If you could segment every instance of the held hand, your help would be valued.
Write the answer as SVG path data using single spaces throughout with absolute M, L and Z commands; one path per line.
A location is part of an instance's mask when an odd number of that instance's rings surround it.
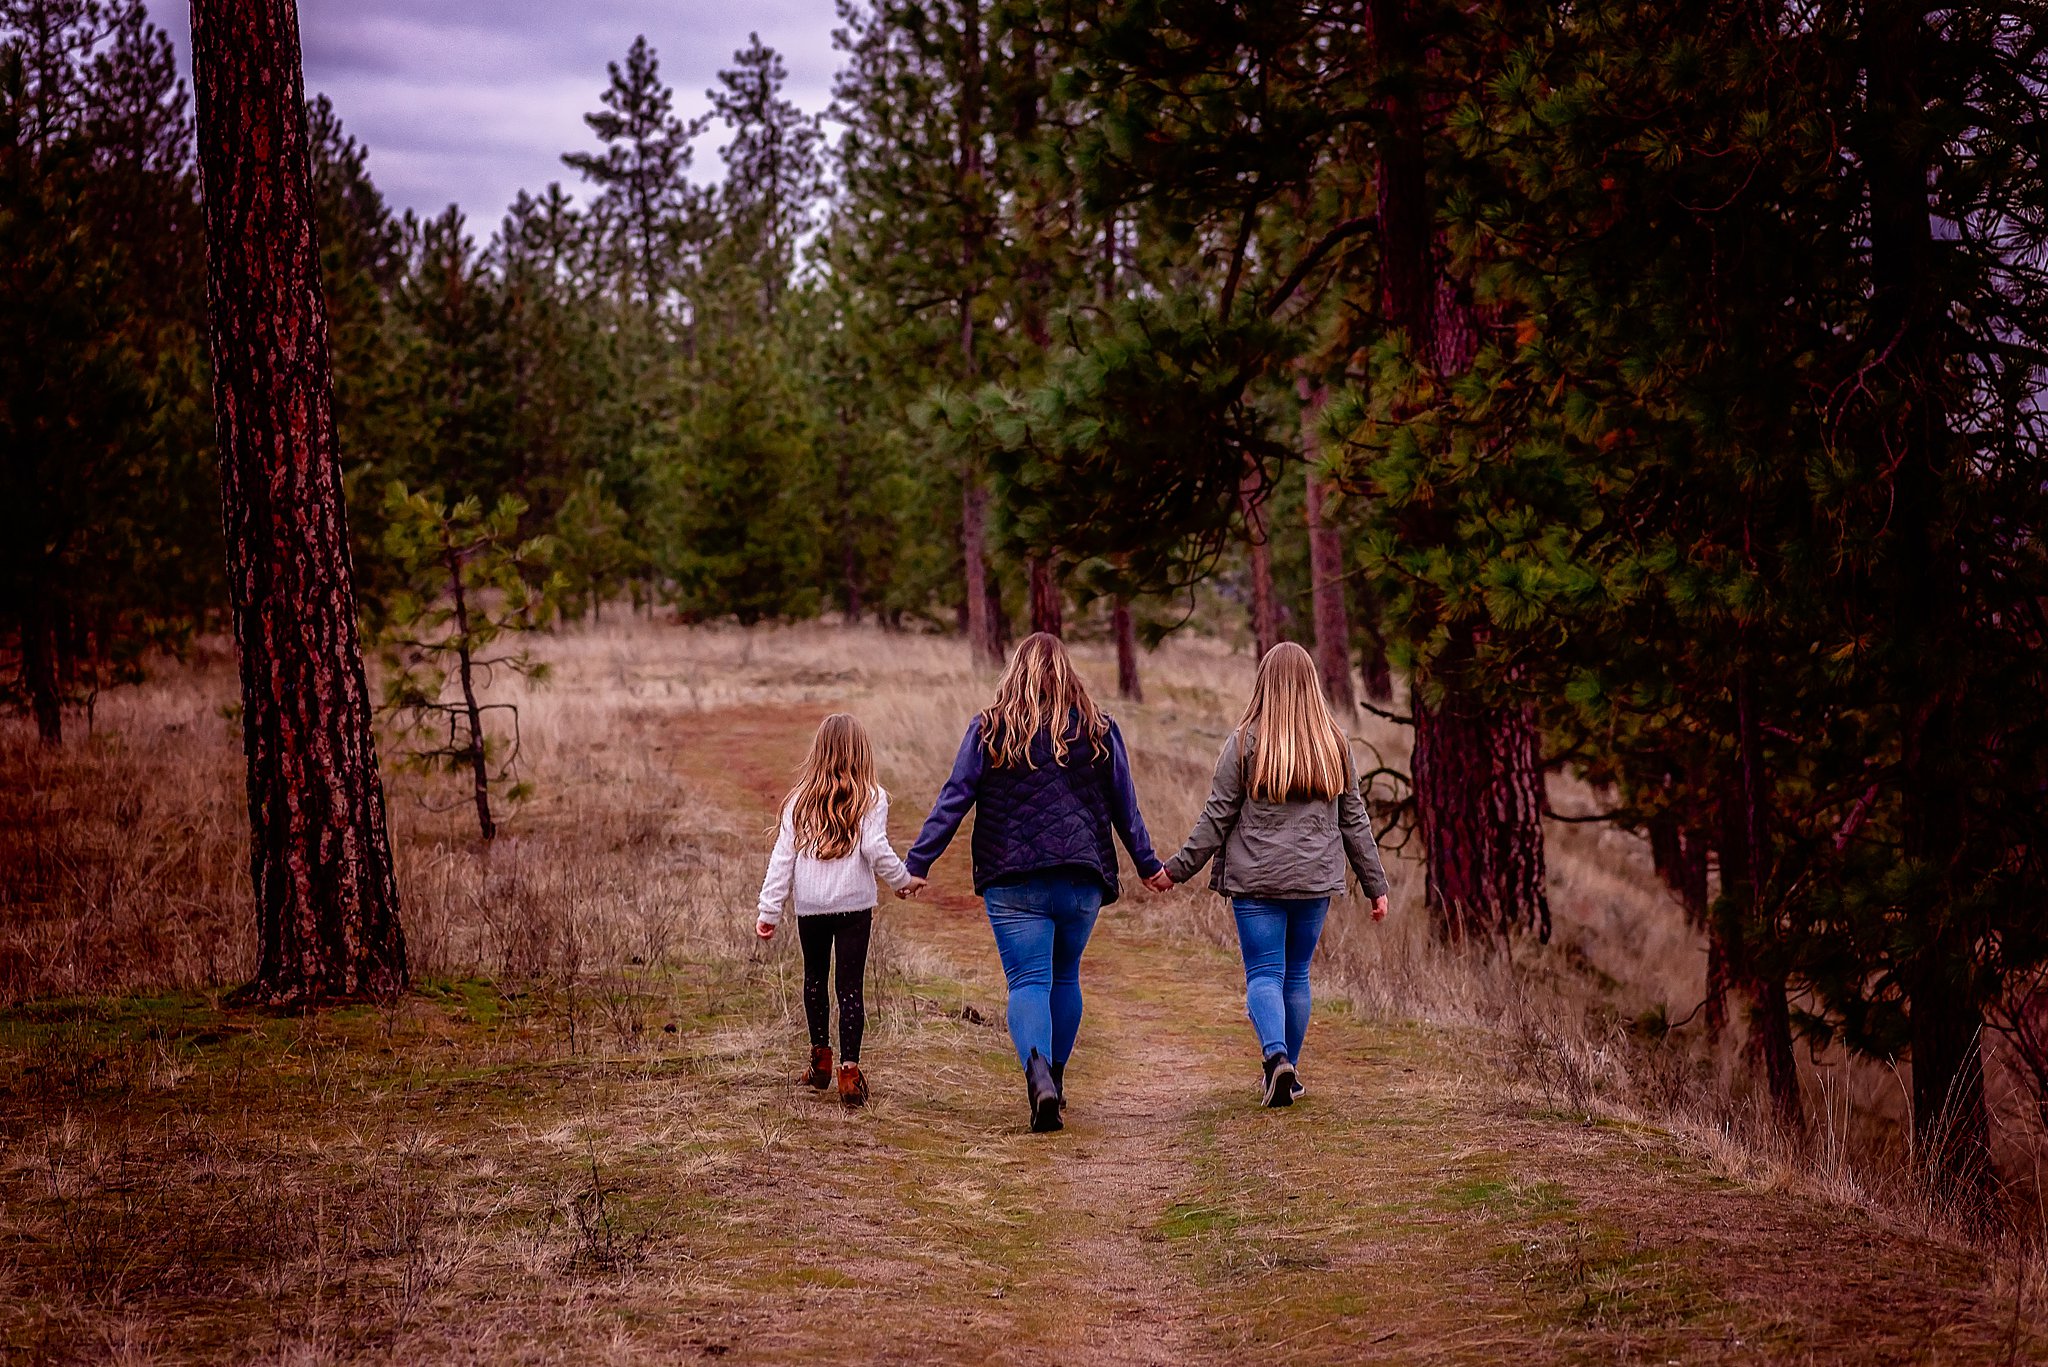
M 756 933 L 759 938 L 764 941 L 772 940 L 777 930 L 777 924 L 764 920 L 757 920 Z
M 912 876 L 906 884 L 896 890 L 896 896 L 900 899 L 908 899 L 918 896 L 928 885 L 928 881 L 925 877 Z
M 1377 923 L 1383 921 L 1388 914 L 1389 906 L 1389 899 L 1387 895 L 1383 894 L 1374 900 L 1371 910 L 1372 920 Z
M 1174 881 L 1163 865 L 1155 874 L 1143 880 L 1144 886 L 1156 893 L 1163 893 L 1169 891 L 1175 886 Z

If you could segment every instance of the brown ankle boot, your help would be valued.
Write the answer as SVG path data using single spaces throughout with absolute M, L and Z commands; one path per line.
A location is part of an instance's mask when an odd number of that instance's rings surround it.
M 830 1047 L 814 1047 L 811 1052 L 809 1066 L 800 1078 L 801 1082 L 821 1091 L 831 1086 L 833 1075 L 833 1056 Z
M 849 1107 L 858 1107 L 865 1104 L 869 1096 L 869 1087 L 857 1063 L 848 1062 L 841 1065 L 838 1074 L 838 1091 L 842 1103 Z

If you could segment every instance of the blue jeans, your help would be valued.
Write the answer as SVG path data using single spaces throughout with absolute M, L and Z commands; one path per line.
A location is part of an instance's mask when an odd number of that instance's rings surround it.
M 1262 1057 L 1284 1050 L 1290 1062 L 1298 1062 L 1311 1010 L 1309 967 L 1328 911 L 1329 897 L 1310 899 L 1234 898 L 1232 903 L 1245 967 L 1247 1012 L 1260 1038 Z
M 1053 874 L 986 889 L 984 900 L 1008 986 L 1008 1026 L 1021 1063 L 1027 1063 L 1032 1049 L 1051 1062 L 1064 1065 L 1074 1048 L 1083 1008 L 1078 966 L 1103 901 L 1101 884 L 1090 878 Z

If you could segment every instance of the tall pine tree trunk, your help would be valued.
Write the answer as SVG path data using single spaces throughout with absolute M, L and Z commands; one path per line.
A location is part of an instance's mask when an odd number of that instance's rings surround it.
M 990 609 L 994 587 L 988 575 L 986 556 L 987 491 L 979 471 L 970 465 L 964 476 L 962 524 L 962 543 L 964 574 L 964 619 L 972 657 L 978 663 L 1001 663 L 1002 648 L 997 636 L 996 613 Z
M 997 577 L 991 574 L 984 581 L 984 600 L 990 640 L 990 659 L 998 666 L 1005 660 L 1012 640 L 1011 620 L 1003 602 L 1001 585 Z
M 1950 482 L 1959 478 L 1947 421 L 1949 357 L 1940 260 L 1929 216 L 1928 186 L 1941 136 L 1931 116 L 1927 66 L 1938 45 L 1926 22 L 1927 5 L 1881 0 L 1866 7 L 1864 27 L 1866 107 L 1856 146 L 1868 175 L 1872 325 L 1869 349 L 1878 356 L 1901 413 L 1885 449 L 1896 470 L 1893 497 L 1896 661 L 1891 681 L 1904 722 L 1900 782 L 1903 854 L 1934 877 L 1932 904 L 1910 908 L 1917 938 L 1899 976 L 1907 997 L 1912 1058 L 1914 1129 L 1922 1161 L 1947 1179 L 1981 1192 L 1993 1179 L 1981 1053 L 1982 1011 L 1976 992 L 1975 935 L 1964 921 L 1953 871 L 1969 840 L 1962 819 L 1969 777 L 1961 772 L 1953 732 L 1971 681 L 1955 669 L 1945 639 L 1965 617 L 1959 552 L 1945 513 Z
M 1063 636 L 1063 605 L 1061 588 L 1054 564 L 1048 558 L 1033 556 L 1027 559 L 1031 631 Z
M 977 276 L 985 234 L 976 209 L 983 178 L 982 122 L 984 70 L 979 0 L 967 0 L 962 13 L 962 58 L 957 105 L 957 180 L 961 201 L 966 206 L 961 235 L 961 258 L 964 275 L 971 281 Z M 988 492 L 978 463 L 971 460 L 964 472 L 962 539 L 967 624 L 971 653 L 977 663 L 1002 664 L 1004 649 L 990 605 L 994 592 L 987 570 L 986 535 Z M 977 292 L 971 285 L 959 300 L 962 388 L 971 388 L 979 374 L 973 309 Z
M 1350 625 L 1346 610 L 1341 532 L 1325 520 L 1327 483 L 1320 468 L 1320 451 L 1316 425 L 1327 397 L 1324 387 L 1305 378 L 1297 385 L 1302 399 L 1301 436 L 1305 475 L 1305 516 L 1309 545 L 1314 651 L 1325 695 L 1342 717 L 1350 717 L 1358 706 L 1350 666 L 1349 645 Z
M 1425 901 L 1437 936 L 1445 940 L 1484 939 L 1493 932 L 1497 918 L 1490 899 L 1492 843 L 1486 797 L 1490 771 L 1485 720 L 1461 695 L 1448 695 L 1433 706 L 1417 695 L 1412 709 L 1415 729 L 1410 773 L 1417 798 L 1417 827 L 1426 855 Z
M 1119 696 L 1134 701 L 1142 701 L 1143 695 L 1139 671 L 1135 624 L 1129 602 L 1119 595 L 1114 602 L 1112 610 L 1112 625 L 1117 659 Z
M 399 993 L 407 984 L 405 949 L 359 641 L 334 420 L 329 345 L 314 225 L 297 21 L 293 0 L 194 0 L 192 22 L 199 161 L 204 193 L 214 394 L 232 613 L 240 666 L 259 958 L 256 978 L 236 995 L 246 1003 L 285 1006 Z
M 1779 947 L 1766 859 L 1769 842 L 1760 730 L 1747 666 L 1737 669 L 1734 681 L 1737 739 L 1736 772 L 1723 786 L 1719 812 L 1724 938 L 1729 948 L 1729 976 L 1750 1001 L 1749 1032 L 1746 1045 L 1751 1071 L 1763 1082 L 1777 1118 L 1790 1132 L 1803 1132 L 1804 1118 L 1790 1028 L 1786 980 Z
M 1415 682 L 1416 753 L 1412 767 L 1420 831 L 1429 868 L 1428 894 L 1440 934 L 1453 937 L 1526 925 L 1548 934 L 1540 747 L 1532 708 L 1482 702 L 1478 627 L 1460 618 L 1446 623 L 1446 641 Z M 1468 369 L 1477 346 L 1478 323 L 1467 293 L 1444 271 L 1427 174 L 1429 119 L 1441 115 L 1417 90 L 1429 58 L 1415 19 L 1415 0 L 1371 0 L 1369 16 L 1383 98 L 1384 130 L 1377 140 L 1381 256 L 1380 309 L 1405 334 L 1417 357 L 1444 379 Z M 1426 540 L 1450 532 L 1426 522 L 1414 532 Z

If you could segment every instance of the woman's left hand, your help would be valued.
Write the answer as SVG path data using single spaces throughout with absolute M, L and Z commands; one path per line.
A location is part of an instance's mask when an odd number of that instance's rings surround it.
M 1175 885 L 1171 876 L 1163 866 L 1151 876 L 1144 879 L 1142 884 L 1155 893 L 1162 893 L 1171 890 Z
M 1382 922 L 1388 914 L 1389 906 L 1389 899 L 1387 895 L 1383 894 L 1374 900 L 1371 909 L 1371 917 L 1374 922 Z

